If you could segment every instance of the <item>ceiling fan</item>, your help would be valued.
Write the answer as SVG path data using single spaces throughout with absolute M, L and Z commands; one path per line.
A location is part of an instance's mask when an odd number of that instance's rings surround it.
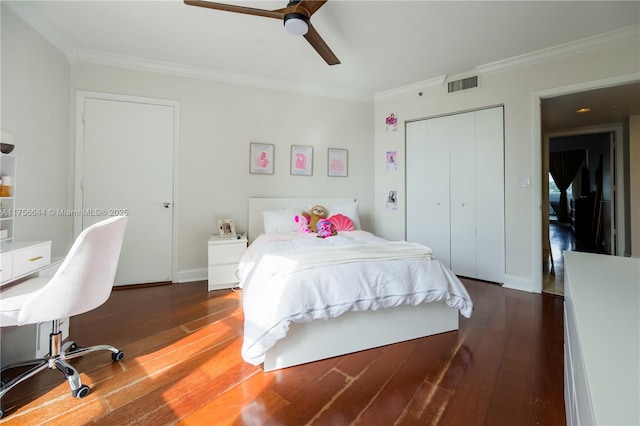
M 302 35 L 329 65 L 334 65 L 341 63 L 312 25 L 310 21 L 311 16 L 322 6 L 326 3 L 327 0 L 290 0 L 285 8 L 273 10 L 268 10 L 213 2 L 198 0 L 184 0 L 184 3 L 188 5 L 220 10 L 252 15 L 279 19 L 283 20 L 285 28 L 287 31 L 295 35 Z

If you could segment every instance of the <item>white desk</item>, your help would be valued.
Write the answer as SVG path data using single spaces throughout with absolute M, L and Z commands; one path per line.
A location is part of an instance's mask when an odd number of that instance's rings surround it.
M 0 272 L 0 303 L 2 303 L 2 286 L 19 285 L 22 280 L 41 274 L 52 276 L 59 265 L 60 261 L 51 264 L 51 241 L 12 242 L 0 242 L 1 267 Z M 45 323 L 5 327 L 0 328 L 0 359 L 2 367 L 11 363 L 41 357 L 49 352 L 49 344 L 50 322 Z M 61 329 L 63 333 L 63 338 L 68 335 L 69 321 L 64 319 Z
M 51 241 L 13 241 L 9 242 L 0 242 L 0 286 L 8 285 L 18 280 L 29 276 L 49 266 L 51 262 Z
M 568 425 L 639 425 L 640 419 L 640 259 L 575 252 L 564 252 L 565 260 L 565 404 Z

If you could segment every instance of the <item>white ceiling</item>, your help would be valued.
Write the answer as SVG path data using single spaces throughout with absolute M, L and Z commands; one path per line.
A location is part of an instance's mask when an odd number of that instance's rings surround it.
M 182 66 L 250 79 L 264 79 L 292 85 L 320 87 L 351 91 L 364 97 L 434 78 L 472 72 L 476 67 L 640 24 L 640 1 L 634 1 L 380 1 L 328 0 L 311 19 L 313 25 L 342 63 L 334 66 L 327 65 L 304 38 L 287 34 L 279 20 L 189 6 L 180 1 L 2 1 L 72 58 L 79 53 L 122 56 Z M 227 1 L 228 3 L 267 9 L 277 9 L 286 6 L 286 1 Z

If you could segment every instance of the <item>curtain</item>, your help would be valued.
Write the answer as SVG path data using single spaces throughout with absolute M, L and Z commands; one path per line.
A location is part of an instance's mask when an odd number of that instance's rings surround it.
M 558 222 L 563 223 L 569 222 L 569 205 L 567 197 L 567 190 L 570 185 L 577 174 L 585 158 L 586 150 L 580 150 L 557 152 L 550 153 L 550 157 L 549 170 L 559 190 L 561 191 L 560 196 L 558 218 Z

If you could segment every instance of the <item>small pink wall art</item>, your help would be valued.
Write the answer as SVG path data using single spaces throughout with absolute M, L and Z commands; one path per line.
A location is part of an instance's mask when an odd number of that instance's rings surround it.
M 250 173 L 255 174 L 274 174 L 274 144 L 250 143 Z
M 389 132 L 398 130 L 397 129 L 397 118 L 394 113 L 391 113 L 390 115 L 386 117 L 386 130 Z
M 295 175 L 310 176 L 313 174 L 313 147 L 309 146 L 301 146 L 291 145 L 291 175 Z
M 328 176 L 339 177 L 348 177 L 348 149 L 330 148 L 328 150 Z

